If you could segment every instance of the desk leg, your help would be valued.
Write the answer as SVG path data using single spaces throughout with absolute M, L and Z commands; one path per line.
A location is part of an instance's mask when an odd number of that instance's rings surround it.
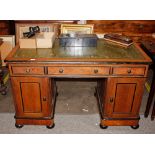
M 144 116 L 147 117 L 148 117 L 150 109 L 153 99 L 155 91 L 155 70 L 153 70 L 153 77 L 152 81 L 151 88 L 149 95 L 149 98 L 148 99 L 146 108 Z

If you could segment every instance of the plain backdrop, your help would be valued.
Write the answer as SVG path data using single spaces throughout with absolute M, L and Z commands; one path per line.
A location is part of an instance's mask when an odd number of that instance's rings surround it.
M 154 0 L 105 0 L 39 0 L 4 0 L 0 2 L 0 20 L 74 20 L 129 20 L 154 20 L 155 18 L 154 7 L 155 9 Z M 49 154 L 54 155 L 58 154 L 77 155 L 75 154 L 82 155 L 98 155 L 113 154 L 126 155 L 131 154 L 153 154 L 155 136 L 153 135 L 98 135 L 94 134 L 90 135 L 51 135 L 36 135 L 0 135 L 0 154 L 3 155 L 12 154 L 19 155 L 17 154 L 28 155 L 45 155 Z

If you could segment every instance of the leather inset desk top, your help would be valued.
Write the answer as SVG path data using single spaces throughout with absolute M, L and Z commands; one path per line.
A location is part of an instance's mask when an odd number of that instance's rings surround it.
M 97 47 L 60 47 L 59 44 L 58 40 L 57 40 L 54 45 L 55 46 L 51 49 L 21 49 L 16 47 L 16 50 L 5 60 L 8 61 L 16 61 L 14 62 L 21 61 L 35 61 L 37 62 L 42 61 L 47 62 L 47 61 L 51 62 L 56 61 L 56 62 L 61 61 L 65 62 L 69 61 L 73 61 L 73 62 L 77 61 L 102 62 L 106 63 L 107 62 L 111 62 L 115 63 L 120 62 L 128 63 L 132 62 L 138 63 L 138 62 L 142 63 L 146 63 L 150 62 L 150 61 L 146 55 L 140 48 L 136 43 L 132 45 L 127 48 L 112 44 L 107 42 L 103 40 L 98 40 Z

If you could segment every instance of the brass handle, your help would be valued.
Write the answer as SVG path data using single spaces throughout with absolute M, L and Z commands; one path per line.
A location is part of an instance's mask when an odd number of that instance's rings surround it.
M 110 97 L 110 103 L 113 103 L 114 100 L 113 97 Z
M 59 73 L 63 73 L 64 71 L 65 70 L 61 69 L 60 68 Z
M 28 67 L 26 70 L 26 73 L 30 73 L 30 69 Z
M 94 73 L 98 73 L 98 69 L 94 69 Z
M 43 101 L 46 101 L 47 100 L 46 97 L 43 97 Z
M 128 69 L 127 72 L 129 75 L 131 73 L 131 69 Z

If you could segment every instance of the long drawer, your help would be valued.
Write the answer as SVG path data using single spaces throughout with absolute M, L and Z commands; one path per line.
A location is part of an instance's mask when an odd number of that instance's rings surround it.
M 145 66 L 143 67 L 144 66 L 140 67 L 135 67 L 128 66 L 124 67 L 113 67 L 112 70 L 112 75 L 119 75 L 134 76 L 144 76 L 145 75 L 146 67 Z
M 34 67 L 27 66 L 29 67 L 25 66 L 12 66 L 11 68 L 12 74 L 17 75 L 22 75 L 20 74 L 27 75 L 36 75 L 34 74 L 39 75 L 44 75 L 44 67 L 38 66 L 32 66 Z
M 51 67 L 48 67 L 48 74 L 51 75 L 109 75 L 110 69 L 110 67 L 108 66 L 100 66 L 102 67 L 95 66 L 97 67 L 93 66 L 92 67 L 86 66 L 81 66 L 83 67 L 75 66 L 72 67 L 68 66 L 63 67 L 59 66 L 55 66 Z

